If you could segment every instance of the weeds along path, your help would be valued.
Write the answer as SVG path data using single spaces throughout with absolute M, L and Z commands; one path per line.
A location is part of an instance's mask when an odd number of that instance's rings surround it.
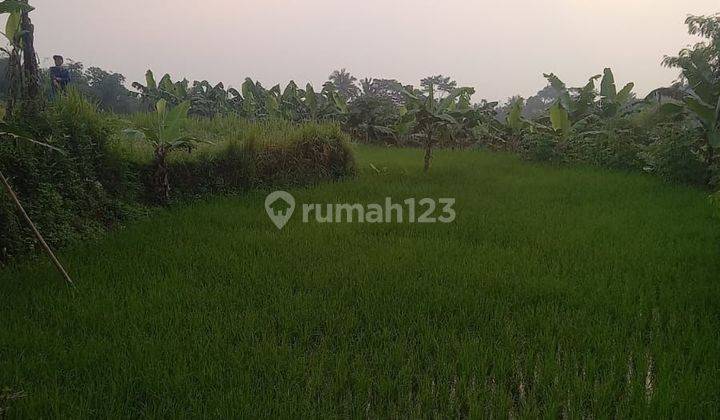
M 194 416 L 414 416 L 431 412 L 444 416 L 579 416 L 684 415 L 696 417 L 720 411 L 717 390 L 720 386 L 720 282 L 720 228 L 704 193 L 646 177 L 584 168 L 557 168 L 525 164 L 513 157 L 472 151 L 438 153 L 430 174 L 423 176 L 421 151 L 359 148 L 359 179 L 292 191 L 299 203 L 368 203 L 415 198 L 456 197 L 457 220 L 451 224 L 301 224 L 298 215 L 280 232 L 265 215 L 263 193 L 209 201 L 175 209 L 111 234 L 102 240 L 70 248 L 61 253 L 78 285 L 74 293 L 60 286 L 50 265 L 39 263 L 0 272 L 0 385 L 26 397 L 9 403 L 12 414 L 28 417 L 58 415 L 71 418 L 101 415 Z

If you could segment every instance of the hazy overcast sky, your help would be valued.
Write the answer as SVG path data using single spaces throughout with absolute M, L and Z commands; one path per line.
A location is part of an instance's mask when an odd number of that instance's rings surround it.
M 32 0 L 37 49 L 42 58 L 58 53 L 81 62 L 126 74 L 129 81 L 142 80 L 145 70 L 151 68 L 157 73 L 170 72 L 174 77 L 220 81 L 237 86 L 248 76 L 267 85 L 289 81 L 323 83 L 334 69 L 344 67 L 357 77 L 386 77 L 416 84 L 424 76 L 440 73 L 454 77 L 460 84 L 477 88 L 476 98 L 503 99 L 514 94 L 531 95 L 545 85 L 542 72 L 554 72 L 569 84 L 578 85 L 607 66 L 613 67 L 618 83 L 634 81 L 640 94 L 672 81 L 677 74 L 658 65 L 664 54 L 673 54 L 695 40 L 688 36 L 683 22 L 687 14 L 708 14 L 720 12 L 719 0 L 260 0 Z

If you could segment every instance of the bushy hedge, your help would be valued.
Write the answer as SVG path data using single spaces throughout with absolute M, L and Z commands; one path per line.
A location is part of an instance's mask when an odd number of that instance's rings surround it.
M 717 190 L 720 186 L 720 168 L 717 162 L 708 162 L 707 143 L 698 127 L 676 123 L 661 123 L 648 128 L 635 126 L 631 121 L 622 120 L 600 126 L 597 130 L 572 134 L 565 138 L 551 132 L 543 132 L 525 133 L 518 145 L 519 152 L 526 158 L 532 160 L 559 163 L 577 163 L 595 165 L 615 169 L 652 173 L 670 181 Z
M 177 152 L 169 157 L 170 181 L 173 200 L 177 201 L 208 194 L 231 194 L 254 188 L 302 185 L 346 177 L 355 174 L 355 163 L 348 136 L 335 124 L 306 123 L 298 124 L 281 120 L 272 120 L 252 123 L 236 117 L 219 117 L 211 119 L 194 119 L 187 130 L 195 137 L 212 144 L 202 144 L 191 153 Z M 146 201 L 152 201 L 150 186 L 150 177 L 152 173 L 152 148 L 144 143 L 133 143 L 120 138 L 112 145 L 115 150 L 141 169 Z M 139 115 L 133 118 L 138 119 L 147 117 Z
M 54 101 L 35 121 L 25 121 L 26 128 L 36 138 L 64 150 L 64 154 L 9 139 L 0 139 L 0 169 L 9 179 L 29 214 L 52 246 L 60 246 L 76 239 L 97 235 L 117 223 L 146 212 L 152 202 L 150 180 L 152 169 L 152 149 L 149 145 L 124 138 L 120 130 L 132 123 L 102 112 L 80 95 L 72 92 Z M 187 129 L 194 135 L 213 142 L 189 154 L 180 152 L 170 158 L 170 177 L 173 201 L 183 201 L 211 194 L 239 193 L 255 187 L 305 184 L 351 176 L 355 172 L 354 160 L 346 137 L 337 126 L 329 124 L 308 124 L 298 125 L 285 122 L 250 123 L 236 118 L 227 117 L 213 120 L 193 120 Z M 0 201 L 0 261 L 32 252 L 37 245 L 29 229 L 20 219 L 9 198 L 3 191 Z M 135 119 L 146 118 L 138 114 Z
M 28 213 L 38 226 L 49 243 L 57 245 L 82 237 L 96 235 L 133 211 L 129 192 L 136 189 L 132 182 L 132 177 L 128 177 L 121 162 L 108 147 L 109 140 L 115 130 L 115 121 L 98 113 L 93 106 L 76 94 L 71 94 L 61 100 L 55 101 L 40 115 L 31 121 L 24 121 L 25 129 L 34 137 L 64 150 L 63 154 L 20 141 L 4 139 L 0 140 L 0 168 L 9 180 Z M 20 219 L 11 201 L 3 189 L 0 201 L 0 259 L 6 259 L 10 256 L 28 253 L 35 247 L 35 241 L 28 227 Z

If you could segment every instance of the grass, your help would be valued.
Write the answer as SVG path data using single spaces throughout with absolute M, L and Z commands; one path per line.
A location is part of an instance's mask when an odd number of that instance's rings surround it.
M 358 149 L 359 179 L 292 191 L 300 203 L 381 202 L 388 195 L 397 201 L 415 197 L 457 197 L 455 224 L 421 225 L 300 224 L 297 216 L 280 232 L 265 216 L 263 192 L 236 198 L 220 198 L 168 211 L 113 233 L 103 240 L 73 247 L 61 253 L 79 285 L 71 292 L 45 262 L 0 271 L 0 385 L 28 395 L 10 406 L 10 414 L 25 417 L 404 417 L 431 416 L 708 417 L 720 413 L 720 225 L 704 192 L 668 185 L 649 177 L 584 168 L 559 168 L 526 164 L 510 156 L 474 151 L 438 153 L 430 176 L 422 175 L 420 150 Z
M 191 154 L 180 152 L 173 153 L 168 157 L 171 162 L 197 161 L 200 157 L 213 157 L 224 153 L 227 148 L 251 144 L 255 147 L 261 149 L 268 147 L 291 147 L 300 142 L 317 139 L 343 139 L 347 138 L 338 125 L 330 122 L 313 122 L 295 123 L 284 120 L 266 120 L 251 122 L 236 116 L 220 116 L 213 118 L 191 118 L 185 128 L 187 134 L 201 141 Z M 154 154 L 152 145 L 144 141 L 128 139 L 126 135 L 113 138 L 112 149 L 126 160 L 139 164 L 148 164 L 152 162 Z M 151 113 L 134 114 L 127 120 L 119 120 L 118 124 L 123 127 L 138 125 L 149 125 L 155 115 Z

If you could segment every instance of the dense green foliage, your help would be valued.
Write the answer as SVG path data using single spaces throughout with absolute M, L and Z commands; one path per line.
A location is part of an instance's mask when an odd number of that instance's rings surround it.
M 126 79 L 122 74 L 104 70 L 98 67 L 91 66 L 87 68 L 80 62 L 70 62 L 67 66 L 71 76 L 71 86 L 78 90 L 89 99 L 97 104 L 98 108 L 102 110 L 121 114 L 125 114 L 137 112 L 141 110 L 141 105 L 135 94 L 125 87 Z M 49 81 L 42 83 L 49 86 Z
M 676 57 L 666 57 L 663 64 L 682 69 L 681 79 L 674 87 L 654 90 L 644 101 L 633 99 L 632 82 L 618 91 L 612 70 L 606 68 L 603 74 L 592 77 L 585 87 L 570 89 L 554 74 L 545 75 L 555 95 L 544 95 L 556 97 L 548 109 L 547 117 L 521 122 L 522 100 L 517 100 L 508 114 L 508 124 L 519 132 L 521 140 L 506 148 L 538 160 L 591 163 L 614 168 L 649 171 L 675 181 L 715 188 L 720 184 L 720 162 L 717 158 L 717 150 L 720 146 L 720 52 L 720 15 L 710 16 L 691 16 L 686 20 L 691 34 L 703 37 L 707 40 L 684 50 Z M 596 89 L 595 82 L 601 78 L 600 89 Z
M 496 102 L 471 103 L 474 88 L 459 87 L 451 78 L 440 75 L 424 78 L 418 89 L 391 79 L 364 79 L 357 86 L 357 79 L 344 69 L 333 72 L 318 93 L 309 83 L 302 89 L 294 81 L 268 89 L 248 78 L 239 90 L 203 81 L 173 81 L 169 74 L 156 81 L 153 72 L 148 70 L 145 84 L 134 83 L 137 99 L 124 86 L 124 76 L 78 63 L 69 63 L 74 89 L 38 112 L 11 112 L 6 119 L 29 136 L 59 147 L 65 154 L 35 148 L 0 134 L 0 168 L 7 172 L 52 243 L 64 243 L 68 239 L 98 231 L 135 212 L 141 204 L 190 198 L 205 193 L 235 193 L 257 184 L 314 182 L 344 176 L 354 171 L 345 133 L 362 142 L 425 147 L 425 170 L 429 169 L 434 147 L 478 147 L 515 152 L 531 160 L 598 165 L 616 169 L 651 172 L 669 180 L 716 189 L 720 181 L 720 160 L 716 151 L 720 136 L 720 20 L 718 16 L 689 16 L 689 32 L 707 40 L 663 60 L 665 65 L 681 69 L 681 78 L 675 86 L 655 90 L 644 100 L 636 99 L 631 82 L 620 89 L 610 68 L 592 77 L 584 87 L 570 88 L 555 74 L 546 74 L 549 85 L 527 101 L 517 97 L 501 108 Z M 5 98 L 28 95 L 24 86 L 17 86 L 24 46 L 23 16 L 34 9 L 25 2 L 3 1 L 0 13 L 11 13 L 4 32 L 12 47 L 4 64 L 12 82 L 0 87 Z M 33 247 L 8 202 L 0 204 L 0 232 L 11 232 L 0 240 L 2 259 Z M 150 151 L 118 135 L 121 130 L 134 127 L 153 145 Z M 116 115 L 100 113 L 96 108 L 123 113 L 145 107 L 151 113 L 131 115 L 127 121 Z M 303 134 L 289 143 L 278 143 L 274 137 L 288 137 L 287 130 Z M 184 149 L 191 152 L 202 141 L 217 142 L 183 158 Z M 271 141 L 255 141 L 257 132 Z M 186 113 L 197 119 L 186 123 Z M 315 123 L 328 122 L 327 128 Z
M 188 113 L 190 106 L 189 100 L 170 108 L 164 99 L 160 99 L 156 104 L 154 112 L 140 124 L 137 125 L 137 129 L 127 129 L 123 133 L 132 135 L 149 143 L 153 148 L 154 159 L 153 163 L 154 171 L 151 184 L 154 190 L 154 196 L 160 204 L 167 204 L 170 200 L 170 192 L 169 173 L 167 165 L 168 156 L 173 152 L 180 150 L 185 150 L 190 154 L 196 146 L 199 140 L 189 135 L 185 128 L 188 124 Z
M 27 206 L 26 210 L 40 227 L 50 243 L 57 244 L 96 233 L 122 219 L 133 209 L 123 203 L 131 202 L 138 180 L 108 147 L 114 128 L 115 121 L 98 113 L 94 106 L 75 93 L 71 94 L 50 104 L 42 114 L 24 124 L 28 137 L 39 139 L 63 150 L 65 154 L 13 140 L 0 140 L 0 169 L 10 180 L 17 194 Z M 4 198 L 0 203 L 0 248 L 3 260 L 9 256 L 26 253 L 34 248 L 34 241 L 27 226 L 20 219 L 10 200 Z
M 138 112 L 143 108 L 135 92 L 130 91 L 125 85 L 127 79 L 121 74 L 109 71 L 93 66 L 86 68 L 82 62 L 69 61 L 66 66 L 71 77 L 71 86 L 97 105 L 99 109 L 120 114 L 128 114 Z M 11 82 L 2 76 L 8 74 L 10 58 L 0 57 L 0 100 L 7 101 L 11 91 Z M 40 82 L 44 96 L 51 97 L 51 83 L 48 69 L 42 69 Z
M 357 79 L 345 69 L 334 71 L 321 89 L 292 82 L 267 88 L 248 78 L 239 88 L 152 74 L 128 91 L 123 75 L 71 62 L 72 88 L 50 95 L 48 76 L 38 71 L 27 0 L 0 0 L 0 14 L 10 13 L 3 34 L 9 43 L 0 67 L 9 76 L 0 89 L 8 111 L 0 125 L 0 169 L 51 246 L 66 246 L 60 253 L 77 282 L 77 289 L 61 289 L 47 263 L 12 258 L 33 252 L 37 244 L 9 200 L 0 199 L 0 263 L 7 264 L 0 272 L 0 416 L 81 418 L 108 417 L 424 417 L 699 418 L 720 412 L 720 323 L 717 245 L 720 240 L 720 192 L 707 196 L 720 182 L 720 16 L 689 16 L 689 32 L 705 40 L 663 61 L 682 72 L 677 83 L 637 99 L 633 83 L 618 84 L 609 67 L 580 87 L 568 87 L 556 74 L 546 74 L 548 85 L 526 101 L 518 96 L 503 104 L 471 101 L 474 91 L 441 74 L 422 79 L 418 88 L 390 79 Z M 387 198 L 455 197 L 459 217 L 453 224 L 299 224 L 296 218 L 281 232 L 266 219 L 265 190 L 290 188 L 301 203 L 379 203 Z M 438 159 L 432 176 L 422 173 L 420 151 L 349 145 L 350 141 L 424 147 L 426 173 L 436 151 Z M 515 156 L 478 149 L 511 152 L 532 161 L 573 164 L 572 169 L 524 163 Z M 99 239 L 81 243 L 129 219 L 154 214 Z M 645 174 L 701 187 L 694 189 L 665 184 Z M 324 184 L 359 173 L 356 182 Z
M 56 245 L 64 244 L 78 238 L 91 236 L 129 217 L 146 212 L 146 205 L 156 202 L 157 193 L 153 179 L 155 172 L 153 147 L 141 142 L 128 139 L 121 134 L 121 130 L 134 124 L 101 112 L 78 92 L 71 90 L 50 103 L 46 109 L 33 120 L 25 120 L 22 125 L 28 137 L 39 139 L 64 151 L 60 153 L 13 140 L 0 140 L 0 170 L 8 177 L 31 217 L 41 229 L 49 243 Z M 352 154 L 348 149 L 346 137 L 337 126 L 314 124 L 300 125 L 282 122 L 255 125 L 239 120 L 236 116 L 222 119 L 205 121 L 188 120 L 183 128 L 206 140 L 216 137 L 211 126 L 217 126 L 224 140 L 216 147 L 211 145 L 168 164 L 172 201 L 191 199 L 209 193 L 233 193 L 269 183 L 302 184 L 352 175 L 354 168 Z M 31 251 L 36 244 L 27 227 L 23 224 L 9 200 L 3 199 L 0 203 L 0 260 Z M 149 119 L 149 115 L 138 115 L 135 120 Z M 177 191 L 172 192 L 173 184 L 177 184 Z
M 358 150 L 360 177 L 355 181 L 291 190 L 300 203 L 381 202 L 387 197 L 457 197 L 458 219 L 452 225 L 365 224 L 303 225 L 296 216 L 281 232 L 265 216 L 263 192 L 204 202 L 169 211 L 110 234 L 106 239 L 68 248 L 61 253 L 79 284 L 75 293 L 63 288 L 49 264 L 30 264 L 0 272 L 0 318 L 4 323 L 0 352 L 0 383 L 27 396 L 11 404 L 9 415 L 21 417 L 312 417 L 436 417 L 701 418 L 719 412 L 720 321 L 717 247 L 720 231 L 704 192 L 666 184 L 649 176 L 583 168 L 557 168 L 524 163 L 512 156 L 478 151 L 439 151 L 432 175 L 422 174 L 422 151 L 363 147 Z
M 166 74 L 157 83 L 152 71 L 148 70 L 146 77 L 146 84 L 134 83 L 133 87 L 138 90 L 143 101 L 151 107 L 159 100 L 164 100 L 174 106 L 187 101 L 190 105 L 189 111 L 191 115 L 209 117 L 221 115 L 238 115 L 251 120 L 280 118 L 295 122 L 329 120 L 336 120 L 348 111 L 345 98 L 340 95 L 333 83 L 326 83 L 320 92 L 316 92 L 311 84 L 307 84 L 305 89 L 300 89 L 294 81 L 289 82 L 283 90 L 279 84 L 267 90 L 259 83 L 247 77 L 240 91 L 233 88 L 226 89 L 222 83 L 212 86 L 208 81 L 196 81 L 191 84 L 187 79 L 173 83 L 171 76 Z
M 324 180 L 340 179 L 355 174 L 356 167 L 347 137 L 337 125 L 330 124 L 308 123 L 297 124 L 283 120 L 269 120 L 261 122 L 252 122 L 232 116 L 209 119 L 195 119 L 187 128 L 188 135 L 205 141 L 191 152 L 179 152 L 168 157 L 168 174 L 173 196 L 177 199 L 190 198 L 207 194 L 236 194 L 252 188 L 295 186 L 315 183 Z M 145 168 L 152 168 L 154 149 L 143 142 L 130 142 L 120 139 L 112 146 L 129 160 Z M 148 117 L 145 113 L 133 116 L 136 124 L 143 124 Z
M 589 163 L 614 168 L 655 173 L 669 180 L 716 188 L 720 182 L 720 164 L 714 151 L 720 146 L 720 50 L 720 18 L 716 16 L 692 16 L 687 19 L 690 33 L 708 40 L 663 61 L 665 65 L 682 69 L 681 80 L 673 87 L 657 89 L 644 99 L 638 99 L 633 91 L 634 83 L 618 85 L 611 69 L 607 68 L 600 74 L 592 76 L 583 87 L 568 87 L 556 74 L 545 74 L 549 85 L 527 101 L 517 96 L 502 108 L 495 102 L 483 101 L 473 104 L 470 99 L 475 89 L 458 86 L 451 78 L 440 75 L 423 78 L 419 89 L 389 79 L 364 79 L 357 86 L 357 79 L 344 69 L 333 72 L 319 94 L 309 84 L 302 90 L 292 81 L 284 89 L 279 85 L 267 90 L 260 83 L 247 79 L 239 91 L 220 84 L 212 86 L 207 82 L 173 82 L 168 74 L 157 83 L 152 72 L 148 71 L 146 85 L 133 84 L 148 104 L 162 98 L 175 105 L 189 100 L 191 114 L 204 116 L 221 115 L 238 115 L 251 120 L 281 118 L 291 121 L 333 120 L 360 142 L 424 146 L 428 165 L 434 147 L 465 147 L 475 145 L 516 152 L 535 160 L 571 163 Z

